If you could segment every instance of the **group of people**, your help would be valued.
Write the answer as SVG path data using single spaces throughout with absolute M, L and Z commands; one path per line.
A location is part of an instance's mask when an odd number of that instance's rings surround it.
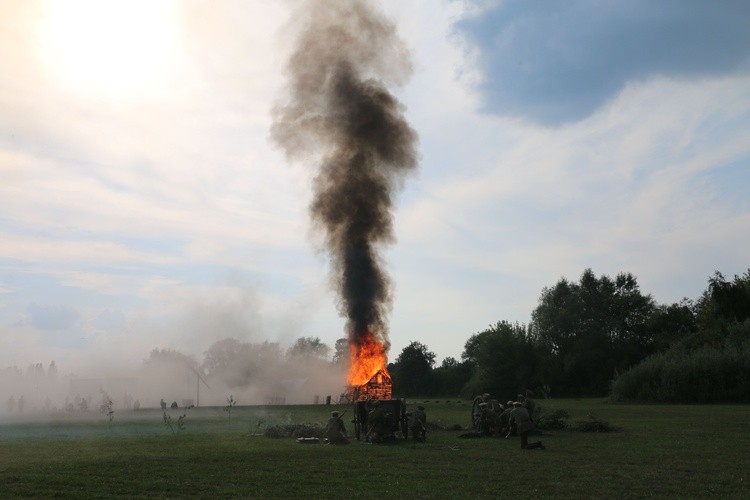
M 365 409 L 367 416 L 365 428 L 366 434 L 366 441 L 372 443 L 382 443 L 391 442 L 395 440 L 393 415 L 385 409 L 379 400 L 374 399 L 367 402 Z M 325 427 L 323 435 L 325 442 L 332 444 L 348 444 L 349 442 L 342 416 L 338 411 L 333 411 Z M 422 442 L 426 440 L 426 433 L 427 415 L 424 407 L 420 405 L 413 412 L 407 412 L 409 432 L 415 441 Z
M 535 424 L 534 418 L 537 408 L 532 391 L 528 390 L 524 395 L 519 394 L 516 401 L 510 400 L 504 405 L 486 393 L 476 397 L 472 409 L 473 424 L 478 435 L 502 437 L 509 437 L 514 434 L 520 436 L 521 449 L 545 449 L 541 441 L 529 442 L 529 434 L 534 430 Z M 378 400 L 374 399 L 365 403 L 365 412 L 367 417 L 365 421 L 366 441 L 372 443 L 383 443 L 395 440 L 393 416 Z M 332 444 L 350 444 L 341 414 L 337 411 L 333 411 L 325 427 L 323 435 L 325 442 Z M 426 439 L 427 416 L 424 407 L 420 405 L 413 411 L 407 413 L 409 431 L 413 440 L 421 442 Z
M 166 410 L 167 406 L 167 405 L 166 401 L 162 398 L 160 401 L 160 406 L 162 410 Z M 176 401 L 173 401 L 170 406 L 171 409 L 178 409 L 179 407 Z
M 6 403 L 8 411 L 8 413 L 13 413 L 17 407 L 19 413 L 23 413 L 25 405 L 25 400 L 24 396 L 20 396 L 17 402 L 12 394 Z
M 505 405 L 500 404 L 496 399 L 492 399 L 490 394 L 486 393 L 476 397 L 474 403 L 472 411 L 473 422 L 476 430 L 482 435 L 489 436 L 503 436 L 507 438 L 513 434 L 520 436 L 522 449 L 533 449 L 537 448 L 545 449 L 541 441 L 529 443 L 528 439 L 529 433 L 533 430 L 535 425 L 534 418 L 536 407 L 532 391 L 528 390 L 525 395 L 519 394 L 516 401 L 509 400 Z

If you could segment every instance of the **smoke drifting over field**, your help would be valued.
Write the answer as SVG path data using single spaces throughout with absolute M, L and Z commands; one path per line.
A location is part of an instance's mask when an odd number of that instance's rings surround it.
M 158 408 L 162 398 L 168 406 L 175 402 L 179 408 L 195 405 L 206 406 L 225 406 L 230 395 L 241 405 L 274 404 L 313 404 L 316 396 L 321 404 L 329 394 L 337 402 L 345 367 L 330 361 L 330 349 L 323 344 L 310 343 L 310 338 L 300 338 L 292 347 L 285 349 L 280 344 L 271 342 L 251 343 L 228 338 L 213 343 L 205 353 L 201 361 L 173 349 L 155 349 L 135 366 L 114 368 L 89 367 L 36 363 L 25 368 L 9 367 L 0 370 L 0 418 L 20 419 L 32 414 L 55 414 L 63 411 L 70 415 L 86 416 L 99 411 L 108 400 L 112 401 L 114 409 Z
M 289 86 L 288 100 L 276 108 L 272 137 L 290 158 L 300 158 L 315 165 L 314 196 L 310 211 L 314 224 L 323 229 L 331 263 L 334 286 L 340 297 L 339 310 L 347 318 L 347 331 L 353 344 L 359 345 L 359 337 L 369 332 L 389 348 L 385 317 L 391 304 L 391 285 L 380 254 L 381 246 L 394 240 L 392 214 L 394 193 L 400 188 L 404 176 L 417 167 L 416 134 L 403 117 L 403 107 L 385 86 L 402 84 L 411 71 L 408 54 L 393 25 L 366 2 L 327 0 L 305 3 L 295 14 L 295 19 L 300 20 L 299 35 L 287 67 Z

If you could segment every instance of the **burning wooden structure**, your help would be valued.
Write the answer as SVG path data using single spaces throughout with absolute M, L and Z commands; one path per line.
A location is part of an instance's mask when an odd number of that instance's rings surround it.
M 392 397 L 392 379 L 386 369 L 382 368 L 375 373 L 366 383 L 359 385 L 349 385 L 348 390 L 349 400 L 353 402 L 358 401 L 362 401 L 374 399 L 381 400 L 390 400 Z
M 387 370 L 383 367 L 376 372 L 366 383 L 359 385 L 349 385 L 347 393 L 350 402 L 354 403 L 354 418 L 355 436 L 358 441 L 364 434 L 365 438 L 369 443 L 371 430 L 368 422 L 368 418 L 376 399 L 382 409 L 384 421 L 391 434 L 398 432 L 406 439 L 408 430 L 408 420 L 405 401 L 392 399 L 392 379 Z

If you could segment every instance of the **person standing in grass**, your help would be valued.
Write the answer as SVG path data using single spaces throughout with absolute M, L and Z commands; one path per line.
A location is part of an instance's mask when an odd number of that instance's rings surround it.
M 528 435 L 534 426 L 528 411 L 521 402 L 517 401 L 513 403 L 513 409 L 510 413 L 509 421 L 511 426 L 515 423 L 517 431 L 521 439 L 521 449 L 532 449 L 537 448 L 544 449 L 543 444 L 539 441 L 532 443 L 528 443 Z
M 533 398 L 534 394 L 531 390 L 525 390 L 525 397 L 523 403 L 523 407 L 526 408 L 533 423 L 534 421 L 534 416 L 536 409 L 536 404 Z
M 326 425 L 323 436 L 329 444 L 349 444 L 349 440 L 346 435 L 346 431 L 345 426 L 338 411 L 333 411 Z
M 426 437 L 426 415 L 425 408 L 420 405 L 410 416 L 410 429 L 414 440 L 421 442 L 425 441 Z

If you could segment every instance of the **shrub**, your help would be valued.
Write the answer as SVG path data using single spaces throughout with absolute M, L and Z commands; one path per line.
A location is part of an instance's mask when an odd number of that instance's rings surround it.
M 630 401 L 692 403 L 750 402 L 750 342 L 727 342 L 722 345 L 705 345 L 699 348 L 691 349 L 681 346 L 675 346 L 666 351 L 651 356 L 622 374 L 612 382 L 611 397 L 616 401 Z

